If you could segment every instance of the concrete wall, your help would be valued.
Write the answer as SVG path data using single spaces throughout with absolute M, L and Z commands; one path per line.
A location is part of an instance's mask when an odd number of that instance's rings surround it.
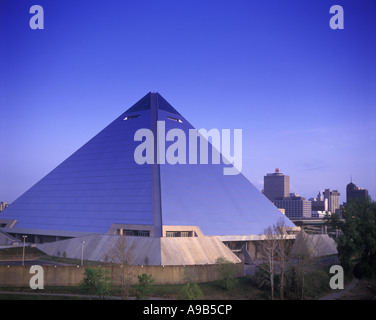
M 125 247 L 125 251 L 131 256 L 132 265 L 143 265 L 147 264 L 156 266 L 167 265 L 173 266 L 178 265 L 191 265 L 214 264 L 217 258 L 224 257 L 229 261 L 233 263 L 238 263 L 242 262 L 215 236 L 189 237 L 163 238 L 123 236 L 104 234 L 94 234 L 50 243 L 38 244 L 37 248 L 49 255 L 54 256 L 64 256 L 68 258 L 73 258 L 80 259 L 83 250 L 84 260 L 111 262 L 118 262 L 117 260 L 113 261 L 111 251 L 115 248 Z M 120 246 L 117 242 L 120 241 Z
M 185 283 L 189 280 L 200 283 L 214 281 L 219 279 L 219 275 L 217 271 L 217 265 L 191 265 L 189 266 L 132 266 L 131 270 L 133 282 L 137 282 L 137 276 L 143 273 L 152 274 L 154 279 L 154 284 L 181 284 Z M 44 286 L 77 286 L 83 278 L 85 267 L 69 266 L 43 266 L 44 278 Z M 28 287 L 30 279 L 34 274 L 30 272 L 30 266 L 0 266 L 0 287 Z M 102 268 L 109 270 L 114 284 L 117 285 L 120 283 L 119 274 L 120 266 L 111 266 Z M 237 276 L 242 276 L 244 267 L 242 263 L 234 264 Z

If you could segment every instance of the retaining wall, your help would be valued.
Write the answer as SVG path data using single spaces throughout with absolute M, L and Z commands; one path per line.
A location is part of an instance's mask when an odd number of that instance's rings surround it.
M 217 265 L 191 265 L 187 266 L 133 266 L 129 269 L 133 282 L 137 282 L 137 276 L 144 273 L 151 274 L 154 280 L 154 284 L 182 284 L 190 280 L 198 283 L 214 281 L 220 278 Z M 85 266 L 52 266 L 43 266 L 44 286 L 77 286 L 83 278 Z M 30 273 L 30 266 L 0 266 L 0 287 L 28 287 L 30 280 L 34 273 Z M 121 271 L 120 266 L 101 267 L 109 270 L 114 285 L 120 285 L 120 275 Z M 234 264 L 236 271 L 236 276 L 242 276 L 244 266 L 242 263 Z

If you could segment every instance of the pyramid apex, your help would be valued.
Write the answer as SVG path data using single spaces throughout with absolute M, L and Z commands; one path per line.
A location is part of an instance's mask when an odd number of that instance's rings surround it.
M 126 111 L 126 113 L 143 111 L 146 110 L 150 110 L 155 107 L 159 110 L 165 111 L 173 114 L 180 115 L 180 114 L 176 109 L 172 107 L 170 103 L 165 100 L 159 92 L 154 91 L 150 91 L 130 108 Z

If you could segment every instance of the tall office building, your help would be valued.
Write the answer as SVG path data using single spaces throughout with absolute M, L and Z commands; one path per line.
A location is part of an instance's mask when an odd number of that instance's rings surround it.
M 328 211 L 328 199 L 324 199 L 320 191 L 317 197 L 318 198 L 310 198 L 309 201 L 311 201 L 312 209 L 312 211 Z
M 303 197 L 295 193 L 290 193 L 290 177 L 284 174 L 277 168 L 274 173 L 268 173 L 264 178 L 264 194 L 269 200 L 273 202 L 276 207 L 284 210 L 286 216 L 291 219 L 298 218 L 310 218 L 312 211 L 311 202 L 307 200 Z
M 330 191 L 330 189 L 325 189 L 324 194 L 324 199 L 327 199 L 328 203 L 328 211 L 331 211 L 329 212 L 334 213 L 340 209 L 340 193 L 336 190 Z
M 319 194 L 318 193 L 317 198 L 310 198 L 309 201 L 311 202 L 312 212 L 312 218 L 324 218 L 326 215 L 328 211 L 328 199 L 324 199 L 320 191 Z
M 274 173 L 269 173 L 265 176 L 264 177 L 264 194 L 268 199 L 272 201 L 276 199 L 281 199 L 287 197 L 289 197 L 290 193 L 290 177 L 281 173 L 280 169 L 276 168 Z
M 347 203 L 351 201 L 359 199 L 364 200 L 368 198 L 369 196 L 368 191 L 369 190 L 358 187 L 351 181 L 346 187 L 346 201 Z
M 292 219 L 307 218 L 311 218 L 312 213 L 312 209 L 311 202 L 307 200 L 303 197 L 297 194 L 292 193 L 289 197 L 285 197 L 282 199 L 276 199 L 272 201 L 277 207 L 285 210 L 285 214 L 288 218 Z

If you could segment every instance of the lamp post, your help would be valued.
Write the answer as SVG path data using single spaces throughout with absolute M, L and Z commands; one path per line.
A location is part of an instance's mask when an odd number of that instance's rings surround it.
M 23 249 L 22 262 L 22 266 L 24 266 L 25 249 L 25 239 L 28 237 L 25 235 L 21 236 L 23 237 Z
M 81 241 L 81 266 L 83 266 L 83 255 L 84 245 L 85 241 Z

